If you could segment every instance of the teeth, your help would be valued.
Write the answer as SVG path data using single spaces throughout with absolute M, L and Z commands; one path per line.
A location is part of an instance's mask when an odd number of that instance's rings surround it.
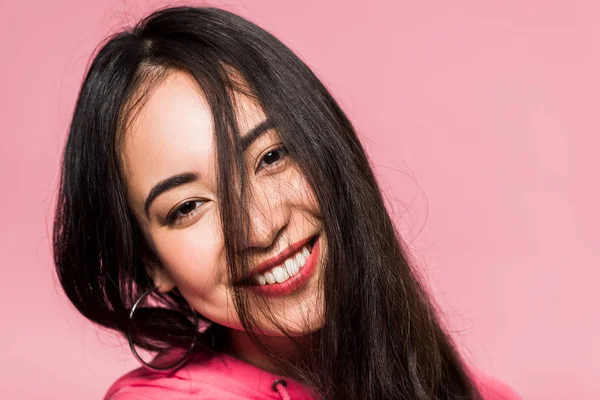
M 289 279 L 290 277 L 295 275 L 304 265 L 310 254 L 309 248 L 305 246 L 302 250 L 292 257 L 285 260 L 284 264 L 276 267 L 262 274 L 255 274 L 255 280 L 260 286 L 267 284 L 281 283 Z
M 256 279 L 261 286 L 266 284 L 267 282 L 267 280 L 265 276 L 261 275 L 257 275 L 256 278 Z
M 306 260 L 309 257 L 310 253 L 308 249 L 309 248 L 304 247 L 301 254 L 305 257 Z
M 268 284 L 272 284 L 276 282 L 276 278 L 274 277 L 273 273 L 269 271 L 264 274 L 264 276 Z M 258 277 L 258 274 L 257 275 Z
M 296 259 L 297 258 L 290 258 L 292 259 L 287 259 L 285 262 L 285 268 L 289 276 L 292 276 L 299 271 L 300 267 L 300 265 L 303 265 L 303 263 L 299 263 Z
M 276 267 L 274 268 L 273 268 L 272 272 L 275 277 L 277 282 L 280 283 L 288 279 L 289 275 L 284 267 Z
M 296 264 L 300 267 L 299 268 L 303 266 L 305 263 L 308 257 L 304 256 L 303 251 L 301 251 L 296 255 L 295 260 Z

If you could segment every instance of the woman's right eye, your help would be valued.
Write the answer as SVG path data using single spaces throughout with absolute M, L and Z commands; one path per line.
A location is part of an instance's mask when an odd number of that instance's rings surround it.
M 183 203 L 172 211 L 168 216 L 166 220 L 168 225 L 175 225 L 183 223 L 191 218 L 196 215 L 201 205 L 206 201 L 198 200 L 191 200 Z

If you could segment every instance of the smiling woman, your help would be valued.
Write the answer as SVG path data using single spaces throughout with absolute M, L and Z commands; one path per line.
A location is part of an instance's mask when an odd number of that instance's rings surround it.
M 146 92 L 147 97 L 136 118 L 124 133 L 119 150 L 129 206 L 135 219 L 158 262 L 148 262 L 148 271 L 160 293 L 167 293 L 176 288 L 197 312 L 214 323 L 239 330 L 244 330 L 234 306 L 235 290 L 274 297 L 268 304 L 285 319 L 276 318 L 282 326 L 270 325 L 265 315 L 257 322 L 261 329 L 273 335 L 281 334 L 281 327 L 298 335 L 317 329 L 321 324 L 318 313 L 308 313 L 323 307 L 316 304 L 319 271 L 314 268 L 317 264 L 318 249 L 311 254 L 311 243 L 324 236 L 318 205 L 308 183 L 298 167 L 291 159 L 276 130 L 254 99 L 235 91 L 233 97 L 237 133 L 234 139 L 240 146 L 241 170 L 230 174 L 244 176 L 246 190 L 253 200 L 245 203 L 247 235 L 238 245 L 237 253 L 243 253 L 248 261 L 241 278 L 231 281 L 226 273 L 227 263 L 219 213 L 217 160 L 211 108 L 197 83 L 191 75 L 180 70 L 170 71 L 157 86 Z M 302 325 L 307 314 L 313 316 L 308 326 Z M 258 309 L 252 303 L 250 309 Z
M 255 25 L 226 11 L 210 8 L 173 7 L 154 12 L 129 30 L 110 37 L 94 58 L 80 92 L 64 152 L 61 183 L 54 230 L 55 263 L 62 286 L 72 302 L 90 320 L 125 334 L 143 367 L 120 378 L 107 392 L 106 399 L 239 399 L 312 398 L 341 399 L 450 399 L 515 398 L 508 388 L 468 369 L 438 319 L 435 309 L 413 271 L 390 218 L 362 146 L 346 116 L 311 70 L 276 38 Z M 159 353 L 146 362 L 136 348 Z

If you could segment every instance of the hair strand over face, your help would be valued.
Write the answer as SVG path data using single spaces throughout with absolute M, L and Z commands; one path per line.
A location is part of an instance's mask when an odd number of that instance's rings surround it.
M 214 8 L 172 7 L 155 11 L 130 29 L 112 36 L 100 48 L 89 68 L 78 97 L 63 156 L 61 179 L 54 226 L 54 255 L 58 277 L 68 297 L 83 315 L 103 326 L 124 333 L 128 328 L 128 312 L 137 296 L 154 285 L 147 272 L 147 262 L 157 260 L 146 243 L 127 203 L 126 184 L 119 158 L 124 132 L 151 89 L 172 70 L 188 71 L 202 89 L 213 114 L 218 166 L 218 192 L 229 275 L 237 278 L 248 268 L 244 259 L 239 257 L 239 246 L 248 234 L 245 183 L 232 91 L 243 91 L 258 101 L 313 190 L 321 211 L 328 247 L 323 279 L 324 327 L 311 335 L 311 348 L 303 351 L 303 358 L 290 362 L 270 354 L 291 377 L 313 388 L 320 398 L 331 399 L 476 399 L 480 397 L 448 334 L 444 331 L 433 304 L 414 273 L 383 200 L 366 155 L 350 121 L 320 81 L 298 57 L 275 37 L 239 16 Z M 191 323 L 191 308 L 176 290 L 157 296 L 167 307 L 147 308 L 133 340 L 145 349 L 158 350 L 184 345 Z M 245 328 L 257 342 L 255 317 L 243 288 L 235 291 L 235 306 Z M 201 348 L 219 351 L 225 345 L 223 327 L 215 325 L 200 336 Z

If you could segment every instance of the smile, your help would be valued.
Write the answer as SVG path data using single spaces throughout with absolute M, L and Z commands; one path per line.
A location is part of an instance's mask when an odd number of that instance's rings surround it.
M 283 296 L 291 293 L 303 286 L 313 274 L 319 257 L 319 236 L 315 236 L 296 243 L 277 256 L 260 264 L 255 271 L 246 281 L 246 286 L 251 290 L 266 296 Z
M 302 247 L 301 251 L 285 260 L 283 264 L 275 267 L 263 273 L 258 273 L 254 275 L 253 279 L 257 284 L 262 286 L 268 284 L 282 283 L 286 281 L 291 277 L 296 275 L 305 264 L 311 253 L 312 246 L 309 245 Z

